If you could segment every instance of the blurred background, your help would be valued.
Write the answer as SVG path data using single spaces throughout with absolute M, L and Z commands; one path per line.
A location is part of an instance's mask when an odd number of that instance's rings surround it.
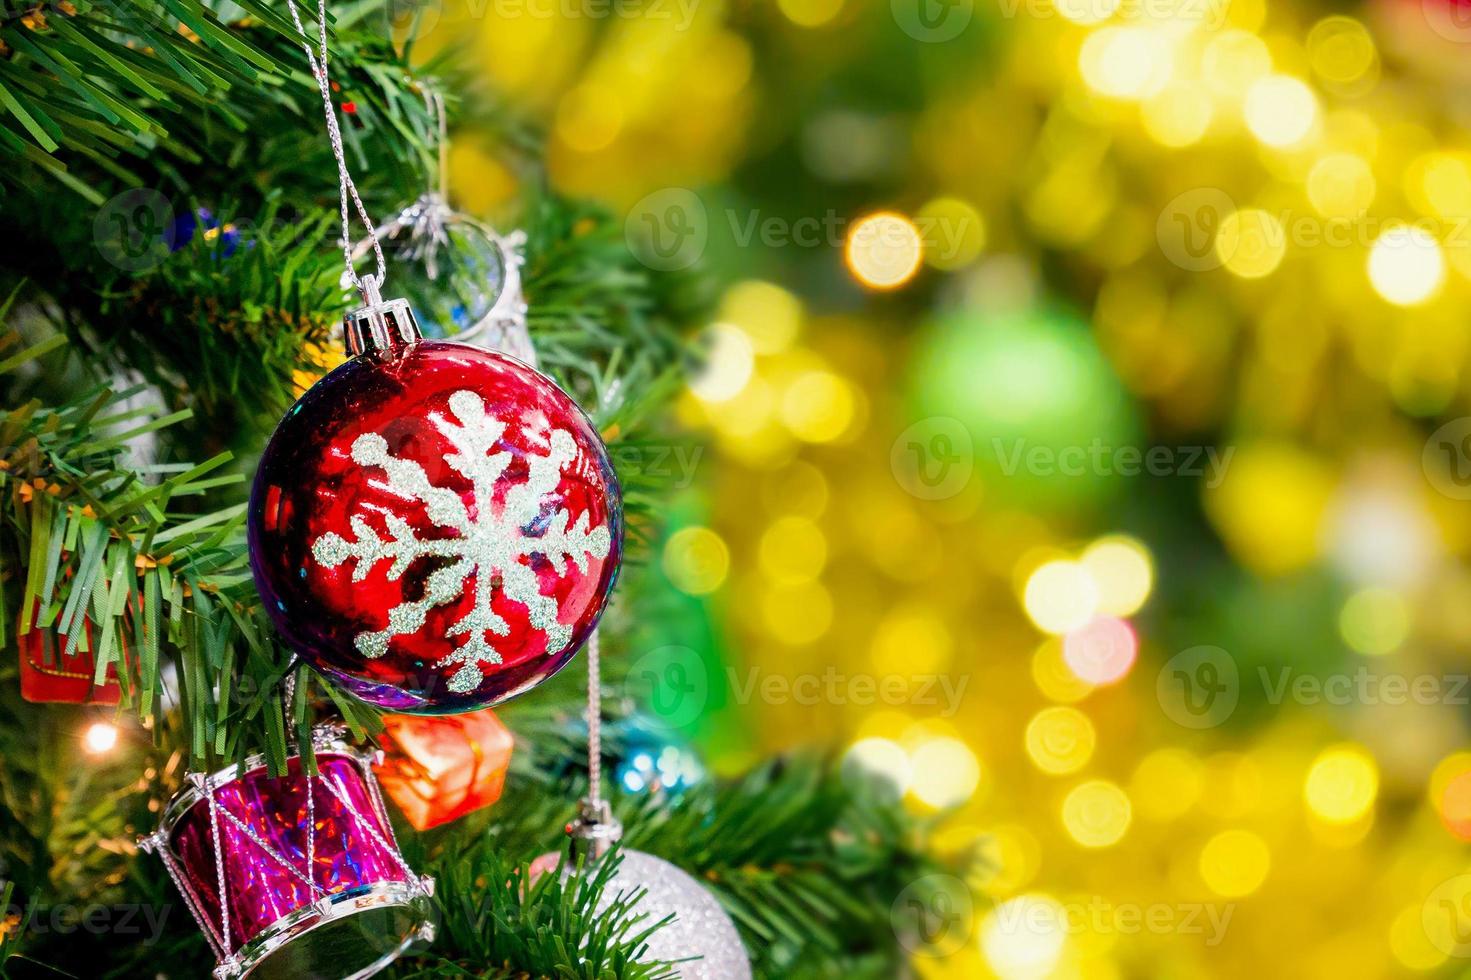
M 1471 965 L 1471 749 L 1465 736 L 1471 692 L 1471 359 L 1471 2 L 1380 0 L 1360 6 L 1244 0 L 405 0 L 403 19 L 428 28 L 427 51 L 451 49 L 550 133 L 552 182 L 624 214 L 629 245 L 653 269 L 704 269 L 722 290 L 706 334 L 709 366 L 678 399 L 683 435 L 658 451 L 681 490 L 656 555 L 667 587 L 626 680 L 650 686 L 665 731 L 619 776 L 628 785 L 706 778 L 680 754 L 691 745 L 716 773 L 735 772 L 765 751 L 815 743 L 842 754 L 853 779 L 879 779 L 935 823 L 956 875 L 893 906 L 920 977 L 1298 977 L 1461 976 Z M 455 142 L 452 191 L 465 210 L 498 213 L 524 189 L 493 143 Z

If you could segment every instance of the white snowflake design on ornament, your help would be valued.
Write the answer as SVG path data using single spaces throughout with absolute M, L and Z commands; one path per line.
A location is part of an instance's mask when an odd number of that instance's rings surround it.
M 497 574 L 503 596 L 526 607 L 532 628 L 546 633 L 546 653 L 557 653 L 570 642 L 572 629 L 559 621 L 556 598 L 541 594 L 536 573 L 519 559 L 542 554 L 562 575 L 569 559 L 586 575 L 589 557 L 606 558 L 611 546 L 610 530 L 604 525 L 590 529 L 586 510 L 572 527 L 566 509 L 556 510 L 539 536 L 526 535 L 525 526 L 540 515 L 547 497 L 557 488 L 561 471 L 578 451 L 570 433 L 554 428 L 547 455 L 528 455 L 528 479 L 507 489 L 499 515 L 491 507 L 498 481 L 514 456 L 508 451 L 493 452 L 507 425 L 486 412 L 484 401 L 472 391 L 460 390 L 449 396 L 449 407 L 458 424 L 435 412 L 428 417 L 456 450 L 442 457 L 450 467 L 472 481 L 477 511 L 473 518 L 457 491 L 432 485 L 419 463 L 391 455 L 384 437 L 376 433 L 361 434 L 351 446 L 351 457 L 359 466 L 383 468 L 390 488 L 403 498 L 422 501 L 431 522 L 458 531 L 460 536 L 421 541 L 404 518 L 389 513 L 385 518 L 389 539 L 383 540 L 360 513 L 350 518 L 354 541 L 330 531 L 311 544 L 314 558 L 328 569 L 356 560 L 351 581 L 361 582 L 380 561 L 393 560 L 386 577 L 396 581 L 417 558 L 429 556 L 455 559 L 430 574 L 423 599 L 404 602 L 390 609 L 387 629 L 358 633 L 354 646 L 369 659 L 384 656 L 393 636 L 419 632 L 430 609 L 462 596 L 467 577 L 475 575 L 474 607 L 448 630 L 445 637 L 466 636 L 465 642 L 433 666 L 462 665 L 446 685 L 455 693 L 470 693 L 484 680 L 480 664 L 503 662 L 486 634 L 507 635 L 510 625 L 491 608 Z

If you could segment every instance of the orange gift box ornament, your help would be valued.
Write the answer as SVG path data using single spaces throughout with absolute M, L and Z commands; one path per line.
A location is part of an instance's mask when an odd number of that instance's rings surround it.
M 512 734 L 489 709 L 459 715 L 445 716 L 385 715 L 384 756 L 374 769 L 381 785 L 415 829 L 422 831 L 447 823 L 495 802 L 502 793 L 513 745 Z

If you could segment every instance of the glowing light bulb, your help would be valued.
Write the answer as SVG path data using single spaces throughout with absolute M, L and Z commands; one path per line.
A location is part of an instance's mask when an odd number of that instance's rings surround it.
M 102 722 L 98 722 L 91 725 L 84 734 L 83 743 L 86 750 L 90 753 L 96 755 L 101 755 L 111 751 L 115 747 L 118 740 L 118 730 L 113 724 Z

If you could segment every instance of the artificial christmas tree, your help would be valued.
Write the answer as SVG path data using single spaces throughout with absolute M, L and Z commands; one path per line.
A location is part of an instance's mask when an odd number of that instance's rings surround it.
M 279 633 L 252 580 L 246 492 L 274 423 L 331 363 L 344 299 L 337 172 L 352 160 L 361 215 L 389 213 L 421 194 L 443 139 L 433 91 L 467 130 L 520 133 L 503 148 L 529 174 L 542 164 L 515 114 L 483 94 L 458 89 L 450 63 L 420 63 L 390 41 L 390 3 L 347 4 L 305 24 L 316 51 L 332 51 L 331 79 L 307 60 L 290 9 L 273 1 L 81 0 L 34 8 L 0 22 L 1 234 L 7 245 L 0 324 L 0 497 L 0 636 L 15 647 L 23 609 L 59 610 L 62 621 L 89 624 L 94 677 L 117 678 L 117 745 L 82 744 L 83 708 L 26 703 L 15 668 L 18 648 L 0 659 L 0 876 L 7 913 L 0 928 L 0 972 L 13 976 L 198 977 L 214 968 L 210 942 L 182 916 L 162 916 L 147 942 L 38 927 L 57 907 L 175 907 L 174 886 L 161 863 L 137 852 L 191 772 L 285 787 L 313 778 L 313 725 L 339 719 L 364 751 L 382 728 L 379 712 Z M 518 694 L 565 662 L 601 615 L 620 556 L 618 487 L 633 552 L 606 630 L 611 657 L 619 657 L 643 588 L 637 544 L 658 531 L 654 513 L 665 478 L 644 454 L 615 451 L 660 432 L 663 405 L 687 362 L 683 330 L 700 316 L 707 293 L 695 275 L 653 274 L 628 254 L 620 222 L 595 207 L 561 198 L 534 178 L 511 220 L 526 231 L 524 284 L 531 340 L 545 344 L 540 383 L 588 411 L 577 433 L 550 426 L 545 447 L 518 446 L 517 467 L 564 455 L 569 439 L 582 462 L 556 489 L 576 502 L 561 525 L 554 511 L 524 515 L 539 535 L 579 536 L 586 549 L 520 555 L 551 590 L 557 563 L 571 586 L 561 616 L 517 609 L 557 635 L 501 656 L 506 665 L 537 662 L 508 684 Z M 913 818 L 846 785 L 821 761 L 775 761 L 732 783 L 702 782 L 674 798 L 612 796 L 629 845 L 693 873 L 738 923 L 758 975 L 891 972 L 901 953 L 888 925 L 891 897 L 925 867 Z M 499 803 L 422 834 L 398 827 L 404 868 L 433 879 L 437 939 L 388 965 L 389 975 L 655 977 L 675 972 L 648 954 L 659 923 L 639 918 L 636 897 L 611 891 L 616 858 L 576 875 L 526 881 L 525 864 L 555 846 L 588 781 L 578 687 L 555 678 L 507 705 L 501 717 L 519 742 Z M 367 564 L 350 523 L 296 535 L 346 589 Z M 364 427 L 338 448 L 381 477 L 403 447 L 377 449 L 391 421 L 359 418 Z M 424 410 L 442 421 L 490 411 L 475 385 L 455 385 Z M 447 671 L 440 690 L 472 698 L 500 666 L 488 656 Z M 272 848 L 292 867 L 315 867 L 316 848 L 292 830 Z M 365 611 L 356 627 L 337 624 L 351 642 L 419 592 Z M 296 810 L 263 793 L 262 821 Z M 440 565 L 400 570 L 423 589 Z M 339 150 L 321 132 L 324 97 Z M 602 709 L 616 717 L 638 707 L 609 699 Z M 504 569 L 486 584 L 512 593 Z M 598 458 L 600 433 L 614 452 Z

